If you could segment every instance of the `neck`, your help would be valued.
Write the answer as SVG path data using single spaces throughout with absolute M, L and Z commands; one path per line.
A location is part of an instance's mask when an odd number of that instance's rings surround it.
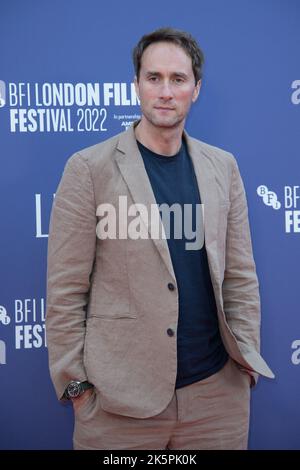
M 161 155 L 167 156 L 171 156 L 176 154 L 179 150 L 181 146 L 182 140 L 182 136 L 184 125 L 184 121 L 177 126 L 173 128 L 156 127 L 144 119 L 143 115 L 140 123 L 136 126 L 135 131 L 136 138 L 140 142 L 146 147 L 152 151 Z

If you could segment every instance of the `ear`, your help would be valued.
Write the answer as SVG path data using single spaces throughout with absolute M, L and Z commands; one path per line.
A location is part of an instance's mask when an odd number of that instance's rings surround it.
M 134 79 L 134 83 L 136 94 L 140 100 L 139 93 L 139 86 L 137 76 L 135 76 Z
M 195 86 L 193 93 L 192 100 L 193 103 L 196 102 L 197 98 L 198 98 L 202 82 L 200 79 Z

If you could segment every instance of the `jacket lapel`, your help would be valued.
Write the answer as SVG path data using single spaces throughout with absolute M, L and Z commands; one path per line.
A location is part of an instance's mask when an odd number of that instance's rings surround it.
M 189 154 L 191 158 L 196 176 L 202 204 L 204 205 L 205 229 L 205 236 L 206 246 L 208 246 L 215 241 L 217 237 L 218 209 L 218 194 L 215 176 L 213 168 L 209 160 L 206 156 L 201 147 L 201 143 L 189 137 L 185 131 L 184 134 L 188 148 Z
M 219 280 L 218 256 L 217 247 L 217 237 L 219 214 L 219 201 L 217 185 L 214 169 L 202 146 L 201 142 L 188 136 L 188 135 L 184 130 L 184 136 L 186 140 L 190 156 L 192 160 L 200 194 L 201 202 L 204 206 L 204 225 L 205 245 L 206 249 L 213 282 Z
M 129 189 L 133 201 L 137 204 L 143 204 L 147 209 L 149 216 L 149 220 L 144 216 L 143 212 L 139 213 L 142 219 L 149 232 L 149 236 L 153 241 L 157 248 L 163 261 L 166 265 L 172 277 L 175 281 L 175 275 L 168 247 L 167 240 L 161 236 L 156 238 L 152 238 L 150 233 L 164 233 L 163 227 L 153 191 L 141 156 L 136 141 L 134 131 L 134 125 L 121 135 L 118 144 L 118 153 L 116 161 L 122 175 Z M 150 217 L 151 210 L 155 212 L 155 217 Z M 155 222 L 159 225 L 155 227 Z

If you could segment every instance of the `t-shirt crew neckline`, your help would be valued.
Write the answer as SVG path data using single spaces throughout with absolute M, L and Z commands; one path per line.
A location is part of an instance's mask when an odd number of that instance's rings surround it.
M 181 146 L 179 150 L 176 154 L 170 156 L 164 155 L 159 154 L 151 150 L 147 147 L 143 145 L 140 141 L 137 140 L 137 143 L 140 148 L 146 152 L 150 154 L 154 157 L 160 160 L 162 160 L 168 162 L 173 161 L 179 158 L 182 152 L 183 148 L 183 142 L 182 140 Z

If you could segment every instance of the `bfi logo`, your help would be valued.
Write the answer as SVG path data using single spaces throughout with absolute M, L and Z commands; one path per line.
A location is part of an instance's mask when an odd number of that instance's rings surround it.
M 283 197 L 284 201 L 285 217 L 285 233 L 300 233 L 300 190 L 299 192 L 300 186 L 296 185 L 292 186 L 285 185 L 284 188 L 284 193 Z M 261 198 L 265 205 L 271 207 L 275 210 L 279 210 L 282 206 L 276 193 L 268 188 L 266 185 L 260 185 L 257 189 L 257 193 Z
M 260 185 L 257 189 L 257 193 L 262 199 L 265 205 L 270 206 L 274 209 L 277 210 L 281 208 L 281 204 L 278 200 L 277 195 L 274 191 L 270 191 L 267 186 L 263 185 Z

